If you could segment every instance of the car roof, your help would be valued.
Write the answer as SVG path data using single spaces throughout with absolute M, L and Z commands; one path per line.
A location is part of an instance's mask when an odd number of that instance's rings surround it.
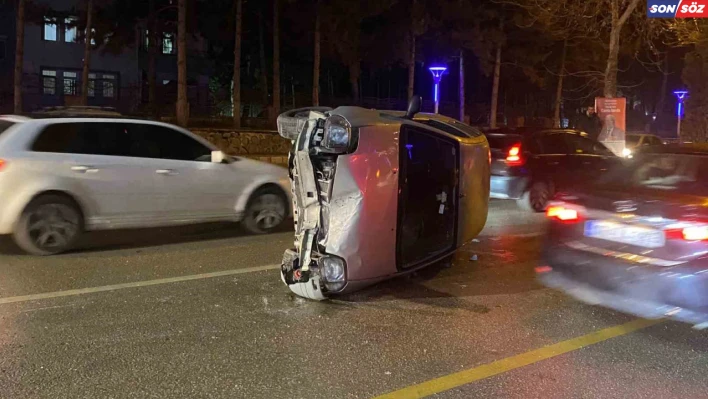
M 115 108 L 109 107 L 83 106 L 58 106 L 54 107 L 46 107 L 34 112 L 27 114 L 28 117 L 38 119 L 65 117 L 69 117 L 73 118 L 80 117 L 92 117 L 115 118 L 126 118 L 122 114 L 116 111 Z
M 689 155 L 699 155 L 704 156 L 708 155 L 708 143 L 694 144 L 668 144 L 664 145 L 648 146 L 643 149 L 642 153 L 662 154 Z
M 587 134 L 578 130 L 572 129 L 550 128 L 499 128 L 497 129 L 484 131 L 484 135 L 490 135 L 501 136 L 505 135 L 514 136 L 521 136 L 553 134 L 564 134 L 581 135 L 586 136 Z

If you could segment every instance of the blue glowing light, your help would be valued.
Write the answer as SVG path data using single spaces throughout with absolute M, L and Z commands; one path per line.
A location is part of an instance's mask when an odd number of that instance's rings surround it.
M 447 67 L 441 66 L 432 66 L 428 68 L 433 75 L 434 83 L 434 90 L 433 97 L 435 105 L 435 113 L 438 114 L 439 100 L 439 85 L 443 75 L 447 69 Z
M 677 114 L 675 114 L 679 117 L 683 116 L 684 107 L 683 106 L 683 102 L 688 93 L 688 91 L 678 90 L 680 91 L 674 91 L 673 94 L 675 94 L 678 100 L 677 107 Z

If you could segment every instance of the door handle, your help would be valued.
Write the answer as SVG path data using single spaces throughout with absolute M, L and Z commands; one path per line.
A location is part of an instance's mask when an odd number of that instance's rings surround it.
M 91 166 L 81 165 L 76 165 L 78 166 L 73 166 L 72 165 L 71 170 L 78 173 L 95 173 L 99 171 L 99 169 Z
M 586 161 L 582 163 L 585 165 L 589 165 L 592 163 L 590 161 Z
M 557 162 L 548 162 L 548 165 L 555 166 L 559 164 L 559 162 L 555 161 Z
M 156 170 L 156 172 L 157 174 L 162 175 L 171 176 L 179 174 L 173 170 L 169 169 L 160 169 Z

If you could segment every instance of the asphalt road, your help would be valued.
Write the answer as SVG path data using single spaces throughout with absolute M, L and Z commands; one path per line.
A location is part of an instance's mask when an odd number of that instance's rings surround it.
M 88 238 L 79 252 L 48 258 L 36 258 L 12 253 L 12 247 L 4 245 L 0 269 L 0 398 L 369 398 L 392 392 L 391 398 L 414 397 L 397 391 L 418 384 L 443 398 L 708 398 L 708 334 L 678 323 L 665 322 L 590 344 L 588 334 L 634 321 L 633 317 L 580 303 L 538 285 L 534 279 L 543 219 L 516 211 L 512 203 L 494 202 L 487 228 L 477 242 L 458 252 L 452 268 L 433 267 L 413 277 L 391 281 L 353 295 L 319 304 L 292 297 L 275 270 L 284 249 L 293 243 L 289 231 L 268 236 L 244 236 L 236 226 L 199 226 L 177 229 L 104 233 Z M 567 353 L 552 355 L 549 349 L 534 350 L 561 342 Z M 547 359 L 526 365 L 519 359 L 545 355 Z M 445 386 L 425 381 L 440 377 L 451 385 Z

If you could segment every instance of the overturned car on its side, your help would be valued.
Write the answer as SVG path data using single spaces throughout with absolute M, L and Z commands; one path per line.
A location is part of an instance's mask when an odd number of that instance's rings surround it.
M 281 278 L 295 294 L 320 301 L 331 295 L 349 292 L 395 276 L 411 272 L 446 258 L 479 234 L 486 222 L 488 206 L 490 174 L 490 154 L 487 140 L 481 132 L 453 119 L 433 114 L 418 114 L 421 98 L 413 97 L 407 112 L 384 111 L 347 106 L 332 109 L 319 107 L 294 110 L 278 116 L 278 128 L 280 135 L 294 142 L 288 161 L 292 186 L 296 238 L 294 248 L 285 252 L 281 270 Z

